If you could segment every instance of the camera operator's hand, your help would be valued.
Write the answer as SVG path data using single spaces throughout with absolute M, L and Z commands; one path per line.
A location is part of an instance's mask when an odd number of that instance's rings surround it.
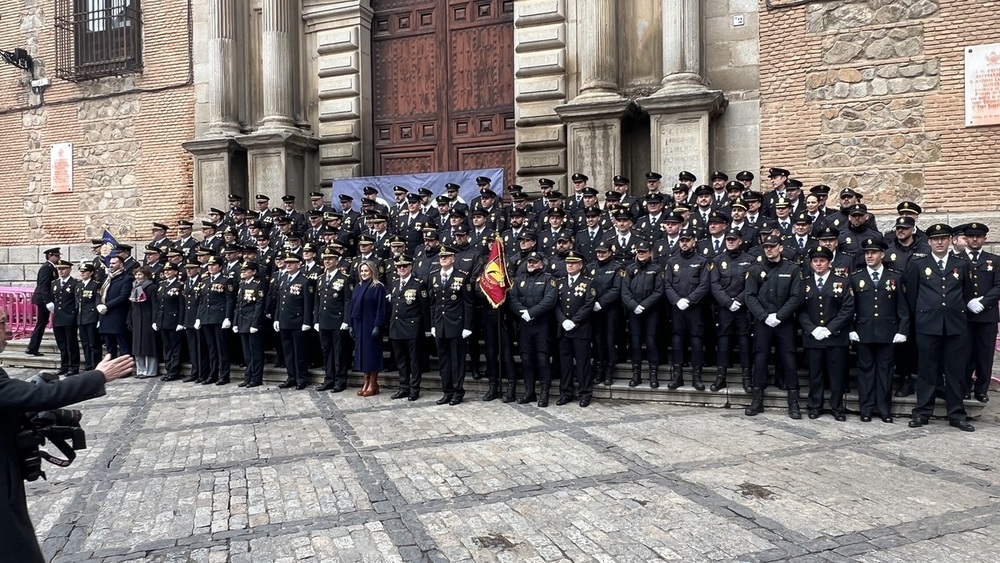
M 134 370 L 134 357 L 125 355 L 113 359 L 110 354 L 107 354 L 95 369 L 103 374 L 107 383 L 129 374 Z

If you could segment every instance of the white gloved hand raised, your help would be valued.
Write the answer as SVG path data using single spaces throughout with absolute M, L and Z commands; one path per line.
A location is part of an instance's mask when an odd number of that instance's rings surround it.
M 892 342 L 896 344 L 901 343 L 905 343 L 907 340 L 907 335 L 898 333 L 894 335 Z
M 689 300 L 685 298 L 680 298 L 676 304 L 679 310 L 683 311 L 689 308 L 690 304 Z
M 777 317 L 775 313 L 772 313 L 767 316 L 764 322 L 768 326 L 773 328 L 778 326 L 781 322 Z
M 569 331 L 573 330 L 576 326 L 574 322 L 568 319 L 562 322 L 561 325 L 564 331 Z

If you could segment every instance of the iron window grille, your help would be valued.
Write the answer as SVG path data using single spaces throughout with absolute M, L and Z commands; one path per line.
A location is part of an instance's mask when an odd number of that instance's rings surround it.
M 55 28 L 56 32 L 56 76 L 74 82 L 141 72 L 142 68 L 142 20 L 139 0 L 56 0 Z

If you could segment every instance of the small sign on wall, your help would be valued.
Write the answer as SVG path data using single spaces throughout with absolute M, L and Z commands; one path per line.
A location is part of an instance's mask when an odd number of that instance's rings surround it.
M 986 45 L 974 46 L 965 48 L 965 92 L 966 126 L 1000 125 L 1000 43 Z
M 72 143 L 61 143 L 51 145 L 51 179 L 50 177 L 52 193 L 68 193 L 73 191 L 73 172 L 72 149 Z

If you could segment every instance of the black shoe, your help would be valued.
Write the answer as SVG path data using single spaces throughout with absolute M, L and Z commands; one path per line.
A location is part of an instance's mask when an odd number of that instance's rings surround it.
M 399 390 L 389 397 L 394 400 L 406 398 L 409 396 L 409 391 Z
M 592 398 L 591 396 L 582 396 L 579 403 L 580 407 L 587 407 L 591 404 Z
M 316 391 L 322 392 L 331 390 L 335 387 L 335 383 L 324 383 L 321 385 L 316 387 Z
M 895 393 L 895 397 L 907 397 L 913 395 L 915 391 L 914 388 L 914 384 L 912 378 L 906 378 Z
M 333 393 L 339 393 L 344 391 L 348 388 L 346 384 L 335 384 L 331 391 Z
M 296 390 L 304 390 L 308 388 L 308 385 L 306 384 L 299 384 L 295 386 Z
M 634 387 L 638 386 L 641 382 L 641 368 L 633 367 L 632 376 L 628 384 L 629 387 Z
M 230 380 L 228 379 L 220 379 L 220 380 L 216 382 L 217 387 L 218 386 L 221 386 L 226 385 L 230 383 Z
M 763 412 L 764 409 L 763 404 L 763 389 L 753 389 L 752 391 L 753 395 L 751 404 L 745 408 L 744 414 L 747 416 L 755 416 Z
M 54 374 L 60 376 L 65 375 L 67 374 L 69 370 L 65 368 L 63 368 L 59 370 Z
M 537 407 L 544 408 L 548 407 L 549 397 L 547 393 L 542 393 L 537 402 Z
M 821 414 L 819 410 L 813 409 L 809 409 L 808 412 L 808 418 L 812 420 L 819 418 Z
M 799 402 L 798 390 L 787 391 L 788 416 L 792 419 L 799 420 L 802 418 Z
M 834 417 L 836 421 L 841 422 L 845 422 L 847 419 L 846 414 L 842 413 L 843 412 L 839 412 L 834 414 Z
M 684 385 L 683 376 L 683 366 L 675 365 L 672 368 L 672 377 L 670 383 L 668 383 L 667 388 L 671 390 L 675 390 Z M 704 388 L 702 386 L 702 391 Z
M 486 394 L 483 396 L 482 400 L 485 402 L 489 402 L 501 397 L 500 396 L 499 387 L 491 385 L 488 390 Z
M 456 396 L 451 399 L 451 400 L 448 404 L 451 406 L 455 406 L 461 404 L 463 401 L 463 397 Z
M 473 379 L 476 380 L 482 380 L 485 375 L 484 371 L 480 370 L 474 370 L 473 373 Z
M 206 379 L 201 382 L 202 385 L 207 385 L 214 384 L 218 382 L 218 379 Z
M 894 420 L 892 416 L 884 416 L 880 418 L 883 423 L 894 423 Z
M 446 396 L 443 396 L 434 403 L 437 405 L 444 405 L 450 403 L 452 399 L 452 396 L 444 395 Z
M 702 379 L 702 375 L 699 367 L 698 370 L 694 370 L 692 374 L 692 386 L 698 391 L 705 391 L 706 387 Z
M 963 400 L 971 400 L 972 398 L 972 394 L 970 393 L 965 393 L 963 396 Z
M 612 377 L 608 377 L 603 380 L 603 385 L 606 386 L 611 386 L 614 384 L 614 380 Z
M 246 386 L 247 389 L 257 387 L 262 386 L 262 383 L 260 382 L 250 382 L 252 383 L 248 383 Z
M 988 403 L 989 399 L 988 395 L 984 394 L 976 394 L 975 397 L 976 400 L 981 403 Z
M 198 382 L 199 380 L 196 376 L 192 375 L 182 380 L 182 383 L 189 383 Z
M 408 402 L 409 401 L 414 401 L 418 400 L 419 396 L 419 394 L 412 394 L 407 397 Z
M 918 428 L 927 425 L 929 421 L 926 417 L 915 416 L 909 421 L 908 426 L 912 428 Z
M 276 387 L 279 389 L 289 389 L 295 387 L 296 387 L 296 383 L 292 381 L 286 381 Z
M 570 396 L 562 395 L 561 394 L 556 403 L 557 406 L 562 406 L 568 404 L 572 400 Z
M 26 354 L 32 356 L 36 356 L 36 357 L 45 355 L 43 353 L 36 351 L 27 351 Z
M 516 401 L 516 389 L 514 385 L 508 384 L 504 394 L 503 399 L 502 398 L 503 403 L 510 403 Z
M 872 416 L 868 414 L 861 414 L 860 417 L 861 422 L 871 422 L 872 420 Z
M 965 420 L 953 420 L 949 422 L 950 426 L 957 428 L 962 431 L 967 432 L 972 432 L 976 429 L 972 425 Z
M 726 376 L 718 375 L 714 382 L 710 385 L 709 389 L 714 392 L 727 388 Z
M 536 401 L 536 396 L 533 392 L 525 395 L 521 398 L 517 400 L 517 404 L 528 404 Z
M 237 385 L 239 388 L 243 388 L 248 386 L 248 382 L 244 381 L 245 382 L 242 382 Z

